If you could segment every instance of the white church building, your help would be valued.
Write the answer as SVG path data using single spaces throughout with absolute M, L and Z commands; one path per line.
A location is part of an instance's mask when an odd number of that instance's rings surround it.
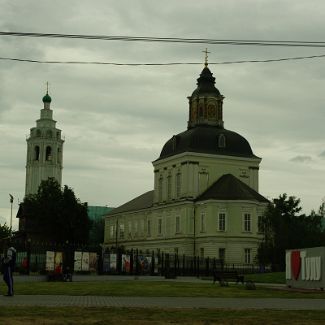
M 163 146 L 160 155 L 153 163 L 154 184 L 153 189 L 114 209 L 105 217 L 105 230 L 104 247 L 122 246 L 126 249 L 138 249 L 144 252 L 149 251 L 184 254 L 189 256 L 214 257 L 222 259 L 227 263 L 254 264 L 258 246 L 262 238 L 260 226 L 262 216 L 269 201 L 258 192 L 259 180 L 259 166 L 261 159 L 254 154 L 248 141 L 242 135 L 224 128 L 223 111 L 224 97 L 215 86 L 215 80 L 209 68 L 206 59 L 205 66 L 197 80 L 197 87 L 189 98 L 189 109 L 187 130 L 171 137 Z

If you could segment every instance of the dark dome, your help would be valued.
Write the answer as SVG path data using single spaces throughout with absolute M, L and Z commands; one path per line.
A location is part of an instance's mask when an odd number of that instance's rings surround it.
M 52 100 L 50 96 L 49 97 L 48 92 L 43 98 L 43 100 L 42 98 L 43 103 L 51 103 L 51 99 Z
M 159 159 L 166 158 L 184 152 L 192 152 L 210 154 L 245 157 L 256 157 L 253 153 L 251 148 L 248 142 L 245 138 L 238 134 L 220 127 L 221 128 L 210 126 L 197 126 L 179 134 L 167 141 L 162 150 Z M 223 138 L 221 142 L 219 138 Z
M 220 96 L 220 92 L 219 91 L 215 86 L 215 77 L 214 79 L 212 72 L 208 69 L 210 68 L 205 67 L 202 71 L 199 78 L 197 80 L 197 87 L 192 94 L 192 96 L 204 95 L 208 94 L 209 95 L 215 95 Z

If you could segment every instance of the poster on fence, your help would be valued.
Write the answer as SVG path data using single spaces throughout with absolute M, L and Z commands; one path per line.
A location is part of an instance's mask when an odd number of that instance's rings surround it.
M 130 255 L 128 255 L 122 254 L 122 271 L 128 273 L 130 272 Z
M 109 272 L 110 262 L 109 255 L 108 253 L 104 253 L 103 256 L 103 272 L 105 273 Z
M 115 254 L 110 254 L 110 271 L 116 271 L 117 267 L 117 255 Z
M 92 272 L 96 272 L 97 268 L 97 253 L 92 252 L 90 253 L 89 254 L 89 271 Z
M 61 252 L 55 252 L 54 263 L 54 269 L 55 269 L 60 266 L 61 263 L 61 268 L 62 270 L 63 260 L 63 253 Z
M 46 271 L 54 271 L 54 266 L 55 252 L 53 251 L 46 251 Z
M 81 271 L 82 256 L 82 252 L 76 251 L 74 253 L 74 271 Z
M 89 252 L 83 252 L 82 255 L 82 259 L 81 270 L 84 271 L 89 271 Z
M 157 274 L 158 274 L 158 257 L 155 257 L 154 260 L 154 264 L 155 262 L 154 267 L 154 273 Z
M 139 271 L 144 274 L 149 273 L 150 273 L 151 270 L 152 258 L 151 256 L 147 256 L 139 255 L 138 258 L 139 267 Z

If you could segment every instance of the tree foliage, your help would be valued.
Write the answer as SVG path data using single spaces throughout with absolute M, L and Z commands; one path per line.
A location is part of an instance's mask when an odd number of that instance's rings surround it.
M 5 222 L 2 226 L 0 223 L 0 239 L 7 238 L 10 236 L 10 229 Z
M 42 181 L 37 194 L 26 196 L 23 203 L 25 209 L 28 213 L 27 220 L 30 230 L 32 229 L 34 233 L 37 233 L 37 237 L 42 238 L 43 240 L 59 242 L 63 243 L 67 241 L 71 242 L 88 243 L 90 224 L 87 212 L 87 203 L 82 203 L 76 197 L 72 189 L 65 185 L 63 190 L 55 179 L 49 178 L 48 180 Z
M 310 215 L 301 214 L 300 200 L 293 196 L 287 196 L 287 194 L 282 194 L 278 198 L 273 200 L 268 206 L 263 219 L 263 225 L 264 239 L 260 245 L 258 251 L 258 259 L 261 264 L 271 264 L 273 268 L 283 270 L 285 267 L 285 249 L 304 248 L 324 245 L 324 234 L 322 228 L 322 214 L 312 211 Z

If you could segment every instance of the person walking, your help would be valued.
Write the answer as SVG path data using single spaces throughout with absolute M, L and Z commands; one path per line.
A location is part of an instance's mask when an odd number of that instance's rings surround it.
M 13 272 L 15 267 L 16 259 L 16 250 L 14 247 L 10 247 L 7 251 L 6 255 L 3 259 L 3 279 L 6 284 L 8 288 L 8 293 L 4 296 L 12 296 L 14 295 L 13 284 Z

